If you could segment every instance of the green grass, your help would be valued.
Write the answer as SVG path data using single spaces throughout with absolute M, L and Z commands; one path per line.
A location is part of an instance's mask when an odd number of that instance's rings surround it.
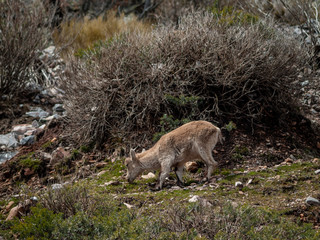
M 56 208 L 52 205 L 42 205 L 42 200 L 23 221 L 13 221 L 9 223 L 1 222 L 0 233 L 8 239 L 13 239 L 13 234 L 18 234 L 20 239 L 185 239 L 315 239 L 319 238 L 319 232 L 309 224 L 300 223 L 298 217 L 292 216 L 287 205 L 288 201 L 305 198 L 318 187 L 318 178 L 312 172 L 320 166 L 316 163 L 304 162 L 270 168 L 264 170 L 247 172 L 243 169 L 232 170 L 228 169 L 217 169 L 213 175 L 218 178 L 213 187 L 208 186 L 201 188 L 201 184 L 194 188 L 172 190 L 167 188 L 154 192 L 149 185 L 156 182 L 156 179 L 147 179 L 137 178 L 133 184 L 129 184 L 124 178 L 126 171 L 122 158 L 114 162 L 107 160 L 108 165 L 103 169 L 105 173 L 96 178 L 84 180 L 70 186 L 53 199 L 76 199 L 76 205 L 72 214 L 65 212 L 63 204 Z M 210 202 L 212 206 L 205 208 L 197 203 L 189 203 L 188 201 L 194 194 Z M 190 173 L 185 173 L 184 178 L 188 185 L 194 182 L 195 176 Z M 245 184 L 252 178 L 252 183 L 239 189 L 233 185 L 237 180 Z M 120 182 L 115 186 L 105 186 L 104 183 L 112 180 Z M 239 207 L 231 207 L 228 202 L 236 202 Z M 132 205 L 134 209 L 127 209 L 124 203 Z M 171 178 L 175 178 L 174 173 L 170 173 Z M 81 194 L 82 189 L 86 189 L 85 194 Z M 318 211 L 310 208 L 306 211 Z

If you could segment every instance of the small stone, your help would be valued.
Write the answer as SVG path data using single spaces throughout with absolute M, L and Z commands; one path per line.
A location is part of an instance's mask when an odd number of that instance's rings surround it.
M 182 188 L 178 186 L 173 186 L 172 185 L 171 190 L 180 190 Z
M 96 168 L 97 168 L 99 169 L 104 167 L 108 164 L 106 162 L 99 162 L 95 164 Z
M 320 201 L 317 199 L 310 196 L 306 199 L 306 203 L 310 205 L 320 205 Z
M 111 180 L 111 181 L 104 183 L 103 186 L 109 186 L 110 185 L 115 186 L 120 185 L 120 182 L 119 181 L 115 181 Z
M 319 169 L 315 171 L 315 174 L 320 174 L 320 169 Z
M 22 135 L 26 133 L 27 131 L 32 130 L 36 130 L 36 128 L 31 124 L 21 124 L 14 126 L 12 130 L 12 132 L 18 135 Z
M 34 170 L 29 168 L 26 168 L 23 170 L 24 174 L 23 172 L 24 176 L 30 176 L 34 174 Z
M 193 162 L 187 162 L 185 165 L 186 171 L 193 173 L 197 172 L 197 171 L 199 168 L 198 164 L 196 162 L 192 161 Z
M 309 83 L 309 81 L 307 79 L 305 82 L 304 80 L 301 84 L 302 87 L 304 87 L 308 85 Z
M 12 207 L 14 203 L 14 201 L 10 201 L 5 208 L 5 209 L 7 213 Z
M 0 146 L 4 145 L 5 146 L 8 148 L 16 148 L 18 146 L 18 142 L 16 138 L 16 134 L 14 133 L 9 133 L 5 135 L 0 135 Z
M 311 161 L 314 163 L 318 163 L 320 159 L 319 158 L 315 158 Z
M 293 162 L 294 161 L 290 158 L 286 158 L 285 160 L 285 164 L 286 163 L 292 164 Z
M 34 120 L 32 123 L 32 127 L 37 128 L 40 126 L 37 120 Z
M 67 158 L 71 155 L 70 152 L 64 151 L 66 150 L 62 147 L 58 147 L 57 149 L 52 152 L 52 158 L 49 164 L 52 166 L 53 166 L 64 159 Z
M 146 179 L 151 179 L 156 177 L 154 173 L 150 172 L 146 175 L 142 175 L 141 178 Z
M 100 176 L 107 172 L 106 170 L 100 172 L 96 175 L 99 176 Z
M 134 207 L 134 206 L 127 203 L 124 203 L 125 206 L 129 209 L 135 208 Z
M 26 115 L 36 118 L 45 118 L 49 116 L 49 113 L 45 111 L 38 107 L 34 108 L 30 108 L 32 109 L 30 111 L 26 113 Z
M 64 109 L 62 104 L 55 104 L 53 108 L 54 113 L 55 112 L 57 112 L 61 113 L 65 111 L 65 109 Z
M 194 195 L 196 196 L 192 196 L 188 201 L 188 202 L 193 203 L 198 202 L 200 198 L 198 195 Z
M 51 186 L 52 190 L 62 189 L 63 187 L 63 185 L 61 184 L 52 184 Z
M 49 55 L 53 55 L 55 50 L 55 46 L 50 46 L 43 50 L 44 53 Z
M 240 189 L 244 188 L 243 187 L 243 183 L 239 181 L 238 181 L 236 182 L 235 183 L 235 187 L 239 188 Z
M 249 179 L 247 183 L 246 182 L 246 186 L 250 185 L 252 183 L 253 179 Z
M 30 145 L 34 144 L 35 140 L 35 136 L 33 135 L 25 137 L 20 140 L 20 145 L 24 146 L 26 145 Z

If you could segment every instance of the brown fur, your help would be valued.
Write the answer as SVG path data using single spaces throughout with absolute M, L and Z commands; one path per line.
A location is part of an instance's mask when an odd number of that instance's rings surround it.
M 158 142 L 153 147 L 146 151 L 135 155 L 134 149 L 130 151 L 131 158 L 127 158 L 125 163 L 128 169 L 127 179 L 130 183 L 145 170 L 153 170 L 162 169 L 159 178 L 159 188 L 162 188 L 164 180 L 168 175 L 172 167 L 176 167 L 176 172 L 178 179 L 178 183 L 182 182 L 183 167 L 186 162 L 198 159 L 203 160 L 206 164 L 208 168 L 207 179 L 209 179 L 212 171 L 217 165 L 212 156 L 212 151 L 219 140 L 222 144 L 222 137 L 220 129 L 207 121 L 193 121 L 182 126 L 162 136 Z

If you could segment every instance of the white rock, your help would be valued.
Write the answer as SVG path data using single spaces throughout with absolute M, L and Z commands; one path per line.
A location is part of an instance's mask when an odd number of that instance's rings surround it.
M 103 184 L 105 186 L 113 185 L 114 186 L 118 185 L 121 183 L 119 181 L 115 181 L 111 180 L 112 181 L 109 181 Z
M 200 198 L 198 195 L 194 195 L 196 196 L 193 196 L 187 201 L 191 203 L 198 202 Z
M 146 179 L 151 179 L 156 177 L 154 173 L 150 172 L 146 175 L 142 175 L 141 178 Z
M 320 201 L 317 199 L 309 196 L 306 200 L 306 203 L 310 205 L 320 205 Z
M 134 206 L 127 203 L 124 203 L 124 204 L 128 209 L 132 209 Z
M 107 172 L 108 171 L 104 170 L 100 172 L 96 175 L 99 176 L 100 176 Z
M 235 187 L 237 187 L 241 189 L 242 187 L 243 189 L 243 183 L 239 181 L 238 181 L 236 182 L 235 183 Z
M 44 53 L 51 55 L 53 55 L 55 50 L 55 46 L 50 46 L 43 50 Z
M 5 146 L 8 148 L 14 148 L 18 146 L 18 142 L 16 138 L 16 134 L 14 133 L 9 133 L 5 135 L 0 135 L 0 146 L 4 145 Z
M 52 184 L 51 186 L 52 190 L 55 190 L 63 188 L 63 185 L 61 184 Z
M 246 186 L 250 185 L 252 183 L 253 179 L 249 179 L 247 183 L 246 182 Z
M 315 174 L 320 174 L 320 169 L 319 169 L 315 171 Z

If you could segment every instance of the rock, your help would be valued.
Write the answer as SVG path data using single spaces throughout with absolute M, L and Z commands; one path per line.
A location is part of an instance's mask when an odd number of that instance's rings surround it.
M 197 171 L 199 168 L 198 164 L 196 162 L 192 161 L 193 162 L 187 162 L 185 165 L 186 170 L 193 173 L 197 172 Z
M 249 179 L 247 183 L 246 182 L 246 186 L 250 185 L 252 183 L 253 179 Z
M 287 163 L 292 164 L 293 162 L 294 161 L 290 158 L 286 158 L 284 162 Z
M 48 122 L 54 119 L 57 119 L 61 117 L 62 116 L 60 116 L 56 114 L 50 116 L 49 117 L 43 118 L 42 117 L 41 121 L 46 122 Z
M 134 207 L 134 206 L 127 203 L 124 203 L 125 206 L 129 209 L 135 208 Z
M 26 132 L 31 130 L 32 131 L 36 130 L 36 128 L 31 124 L 21 124 L 14 126 L 12 130 L 12 132 L 18 135 L 24 135 Z
M 315 171 L 315 174 L 320 174 L 320 169 L 319 169 Z
M 145 175 L 140 176 L 144 179 L 151 179 L 156 177 L 154 173 L 150 172 L 146 175 Z
M 111 180 L 112 181 L 109 181 L 103 184 L 103 186 L 107 186 L 111 185 L 114 186 L 120 185 L 120 182 L 119 181 L 115 181 Z
M 207 206 L 212 206 L 212 205 L 207 199 L 201 198 L 197 195 L 193 196 L 188 200 L 188 202 L 192 203 L 199 202 L 202 206 L 209 207 Z
M 100 176 L 107 172 L 106 170 L 100 172 L 96 175 L 99 176 Z
M 10 210 L 9 214 L 6 219 L 6 221 L 12 220 L 16 217 L 19 217 L 24 210 L 22 206 L 19 205 L 15 207 Z
M 49 164 L 50 166 L 54 166 L 65 158 L 69 157 L 70 156 L 70 152 L 65 151 L 63 147 L 58 147 L 57 149 L 52 152 L 52 159 L 51 159 Z
M 37 200 L 33 199 L 29 199 L 21 203 L 20 203 L 15 207 L 10 210 L 9 214 L 6 219 L 6 221 L 8 221 L 12 220 L 17 217 L 20 217 L 26 214 L 30 209 L 30 207 L 36 204 Z
M 309 81 L 307 79 L 305 82 L 304 80 L 301 84 L 302 87 L 304 87 L 308 85 L 309 83 Z
M 198 195 L 194 195 L 196 196 L 192 196 L 188 201 L 188 202 L 193 203 L 198 202 L 200 198 Z
M 96 168 L 100 169 L 101 168 L 105 167 L 108 163 L 104 162 L 99 162 L 95 164 Z
M 65 109 L 64 109 L 62 104 L 55 104 L 53 108 L 54 113 L 55 112 L 57 112 L 61 113 L 65 111 Z
M 36 108 L 31 108 L 30 112 L 27 112 L 26 115 L 36 118 L 45 118 L 49 116 L 49 113 L 43 110 L 39 107 L 34 107 Z
M 310 205 L 320 205 L 320 201 L 317 199 L 309 196 L 306 200 L 306 203 Z
M 35 143 L 35 137 L 36 136 L 33 135 L 25 137 L 20 140 L 20 145 L 24 146 L 27 145 L 31 145 Z
M 244 188 L 243 187 L 243 183 L 239 181 L 238 181 L 236 182 L 235 183 L 235 187 L 239 188 L 240 189 Z
M 9 212 L 9 211 L 12 207 L 14 203 L 14 201 L 10 201 L 5 208 L 5 211 L 8 212 Z
M 52 158 L 52 155 L 49 153 L 44 152 L 40 152 L 40 158 L 45 161 L 50 162 Z
M 32 122 L 32 126 L 35 128 L 38 128 L 40 126 L 37 120 L 35 120 Z
M 180 190 L 182 188 L 178 186 L 173 186 L 172 185 L 171 190 Z
M 18 152 L 19 151 L 13 151 L 9 152 L 0 152 L 0 164 L 8 160 L 9 160 L 15 156 Z
M 34 170 L 29 168 L 25 168 L 23 171 L 24 176 L 30 176 L 34 174 Z
M 62 189 L 63 187 L 63 185 L 61 184 L 52 184 L 51 186 L 52 190 Z
M 18 146 L 18 142 L 16 138 L 16 134 L 12 133 L 7 133 L 9 134 L 1 135 L 0 136 L 0 146 L 2 146 L 2 145 L 7 147 L 8 148 L 16 148 Z
M 56 46 L 50 46 L 45 49 L 43 51 L 44 54 L 52 56 L 54 55 L 55 47 Z

